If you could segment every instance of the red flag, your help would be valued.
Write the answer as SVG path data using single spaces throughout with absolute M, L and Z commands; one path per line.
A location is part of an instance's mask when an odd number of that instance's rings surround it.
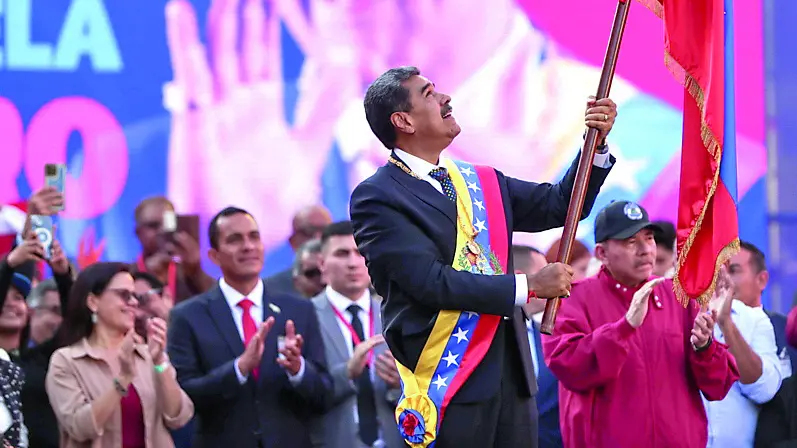
M 26 220 L 27 206 L 27 202 L 16 202 L 18 203 L 0 205 L 0 257 L 10 252 L 14 246 L 16 239 L 18 233 L 22 231 Z
M 677 230 L 678 242 L 678 257 L 674 285 L 676 295 L 685 306 L 691 297 L 706 305 L 713 293 L 719 269 L 739 248 L 737 211 L 735 201 L 735 189 L 732 193 L 720 177 L 720 168 L 726 135 L 730 138 L 736 138 L 733 126 L 726 130 L 725 29 L 723 0 L 639 0 L 665 21 L 665 63 L 675 77 L 684 87 L 684 117 Z

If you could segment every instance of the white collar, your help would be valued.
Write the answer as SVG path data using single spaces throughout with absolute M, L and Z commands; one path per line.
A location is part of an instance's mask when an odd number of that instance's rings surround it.
M 444 167 L 442 163 L 443 158 L 442 155 L 437 165 L 431 163 L 407 152 L 397 148 L 393 150 L 397 156 L 403 161 L 412 172 L 421 177 L 428 176 L 431 171 L 437 168 Z
M 229 305 L 233 309 L 237 307 L 239 302 L 245 298 L 246 298 L 253 302 L 255 308 L 259 309 L 263 307 L 263 293 L 264 289 L 262 280 L 259 280 L 253 289 L 246 295 L 243 294 L 231 287 L 222 277 L 219 281 L 219 286 L 223 294 Z
M 354 304 L 360 307 L 365 313 L 369 313 L 371 308 L 370 292 L 367 288 L 361 297 L 354 301 L 344 296 L 327 285 L 325 291 L 328 300 L 331 306 L 332 306 L 342 314 L 346 311 L 348 307 Z

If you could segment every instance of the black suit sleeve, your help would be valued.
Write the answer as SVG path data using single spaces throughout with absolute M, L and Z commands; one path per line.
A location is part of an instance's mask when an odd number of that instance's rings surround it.
M 563 178 L 557 184 L 528 182 L 508 177 L 505 178 L 514 218 L 513 227 L 515 231 L 528 232 L 538 232 L 563 226 L 567 215 L 569 203 L 575 181 L 580 153 L 573 162 Z M 580 219 L 584 219 L 589 216 L 600 189 L 611 168 L 605 168 L 593 167 L 588 184 L 587 192 L 584 205 Z M 616 160 L 610 156 L 612 167 Z M 499 178 L 504 176 L 499 173 Z
M 367 260 L 372 279 L 383 279 L 391 282 L 420 304 L 436 310 L 463 310 L 495 315 L 512 316 L 515 304 L 515 278 L 511 275 L 485 276 L 457 270 L 443 261 L 434 241 L 430 240 L 412 221 L 409 217 L 390 202 L 388 194 L 373 183 L 365 182 L 355 188 L 351 198 L 351 217 L 355 231 L 355 237 L 360 251 Z
M 780 389 L 773 399 L 762 406 L 758 417 L 754 443 L 754 448 L 767 448 L 790 447 L 797 446 L 797 439 L 792 437 L 796 434 L 790 433 L 790 420 L 794 421 L 795 417 L 792 413 L 793 406 L 789 406 L 789 400 L 794 401 L 794 387 L 795 381 L 792 377 L 783 382 Z
M 4 305 L 7 294 L 11 286 L 14 272 L 14 269 L 10 267 L 5 257 L 0 262 L 0 309 Z
M 305 363 L 305 370 L 301 382 L 293 388 L 314 410 L 320 413 L 326 409 L 326 398 L 332 388 L 332 381 L 327 369 L 324 344 L 320 333 L 319 324 L 312 302 L 300 302 L 307 320 L 307 326 L 301 333 L 304 341 L 302 353 Z
M 59 295 L 61 309 L 66 311 L 68 303 L 70 293 L 74 282 L 72 274 L 72 268 L 70 267 L 66 274 L 54 274 L 53 278 L 57 286 Z
M 169 358 L 177 373 L 178 382 L 183 390 L 188 394 L 197 408 L 207 408 L 235 398 L 243 388 L 236 375 L 234 368 L 235 359 L 227 362 L 205 374 L 200 366 L 199 357 L 202 348 L 198 346 L 194 330 L 185 315 L 186 308 L 175 308 L 171 314 L 168 329 L 168 346 L 167 351 Z

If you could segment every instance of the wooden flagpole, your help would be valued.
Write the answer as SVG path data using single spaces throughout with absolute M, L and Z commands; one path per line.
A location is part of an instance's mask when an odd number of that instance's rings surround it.
M 570 262 L 572 248 L 575 238 L 579 220 L 583 209 L 589 179 L 598 142 L 599 131 L 593 128 L 589 128 L 585 139 L 585 143 L 580 156 L 575 182 L 571 196 L 558 254 L 557 261 L 567 264 Z M 631 0 L 618 0 L 614 21 L 604 60 L 596 97 L 600 99 L 608 97 L 615 72 L 617 60 L 624 31 L 628 16 Z M 547 300 L 540 329 L 542 333 L 549 335 L 553 333 L 557 313 L 561 302 L 560 297 Z

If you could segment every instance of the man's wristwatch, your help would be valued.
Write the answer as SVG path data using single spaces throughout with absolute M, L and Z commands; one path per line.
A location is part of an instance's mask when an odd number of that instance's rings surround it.
M 596 154 L 605 154 L 609 152 L 608 146 L 605 141 L 601 142 L 596 148 Z
M 694 350 L 698 353 L 705 350 L 710 347 L 713 341 L 713 336 L 710 336 L 707 342 L 703 346 L 699 347 L 698 347 L 693 344 L 692 345 Z
M 599 154 L 604 154 L 608 152 L 608 146 L 605 138 L 600 142 L 599 142 L 596 148 L 596 153 Z M 586 140 L 587 131 L 584 131 L 582 138 L 582 139 Z

